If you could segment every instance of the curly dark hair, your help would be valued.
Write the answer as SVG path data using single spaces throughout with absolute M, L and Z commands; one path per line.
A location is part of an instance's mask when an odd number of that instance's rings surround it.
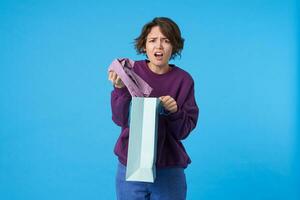
M 146 53 L 144 49 L 146 45 L 146 40 L 148 35 L 153 27 L 158 26 L 160 29 L 163 35 L 164 35 L 169 39 L 172 46 L 172 50 L 171 59 L 173 59 L 177 56 L 181 57 L 181 53 L 184 46 L 184 38 L 181 37 L 181 32 L 178 26 L 174 21 L 169 18 L 165 17 L 155 17 L 154 19 L 143 26 L 141 33 L 136 39 L 135 37 L 134 44 L 135 48 L 138 54 L 144 54 Z

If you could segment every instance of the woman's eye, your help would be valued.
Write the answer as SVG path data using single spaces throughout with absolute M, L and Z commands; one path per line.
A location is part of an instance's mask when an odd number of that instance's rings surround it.
M 170 43 L 170 41 L 169 40 L 165 40 L 166 43 Z

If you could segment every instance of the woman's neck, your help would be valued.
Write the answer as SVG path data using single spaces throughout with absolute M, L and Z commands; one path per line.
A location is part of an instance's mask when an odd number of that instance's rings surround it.
M 147 63 L 147 64 L 150 70 L 155 73 L 158 74 L 164 74 L 170 71 L 171 67 L 170 68 L 169 64 L 167 64 L 163 66 L 157 66 L 153 64 L 150 62 Z

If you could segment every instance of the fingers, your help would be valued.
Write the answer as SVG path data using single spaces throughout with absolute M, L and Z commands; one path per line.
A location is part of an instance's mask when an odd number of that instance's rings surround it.
M 108 79 L 113 82 L 114 82 L 114 78 L 116 74 L 114 71 L 109 71 L 109 78 Z
M 159 98 L 162 102 L 162 104 L 166 110 L 169 110 L 167 111 L 174 113 L 172 112 L 176 112 L 178 108 L 177 103 L 171 96 L 163 96 Z
M 109 74 L 109 78 L 108 78 L 114 85 L 118 76 L 117 75 L 114 71 L 110 71 Z
M 108 80 L 112 80 L 111 79 L 112 72 L 110 71 L 109 71 Z
M 164 97 L 164 101 L 166 102 L 163 102 L 167 105 L 169 105 L 174 102 L 176 103 L 174 99 L 172 97 L 168 96 L 167 95 L 165 99 Z
M 122 82 L 120 77 L 118 75 L 115 80 L 115 84 L 121 84 L 121 82 Z
M 172 105 L 168 108 L 170 112 L 176 112 L 178 108 L 177 109 L 177 104 L 176 103 Z
M 114 71 L 110 71 L 109 74 L 108 78 L 112 83 L 115 87 L 121 88 L 124 87 L 124 84 L 119 76 Z
M 160 97 L 160 99 L 164 105 L 168 105 L 173 102 L 176 101 L 170 96 L 164 96 Z
M 113 73 L 112 78 L 114 85 L 115 83 L 117 78 L 117 74 L 114 72 Z

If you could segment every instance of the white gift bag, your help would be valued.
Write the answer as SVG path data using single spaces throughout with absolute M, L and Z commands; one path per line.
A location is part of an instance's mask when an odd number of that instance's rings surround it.
M 127 161 L 126 176 L 126 181 L 154 182 L 156 175 L 156 169 L 155 165 L 156 161 L 157 135 L 158 118 L 160 106 L 160 101 L 158 98 L 142 97 L 132 97 L 131 107 L 130 114 L 130 123 L 128 151 Z

